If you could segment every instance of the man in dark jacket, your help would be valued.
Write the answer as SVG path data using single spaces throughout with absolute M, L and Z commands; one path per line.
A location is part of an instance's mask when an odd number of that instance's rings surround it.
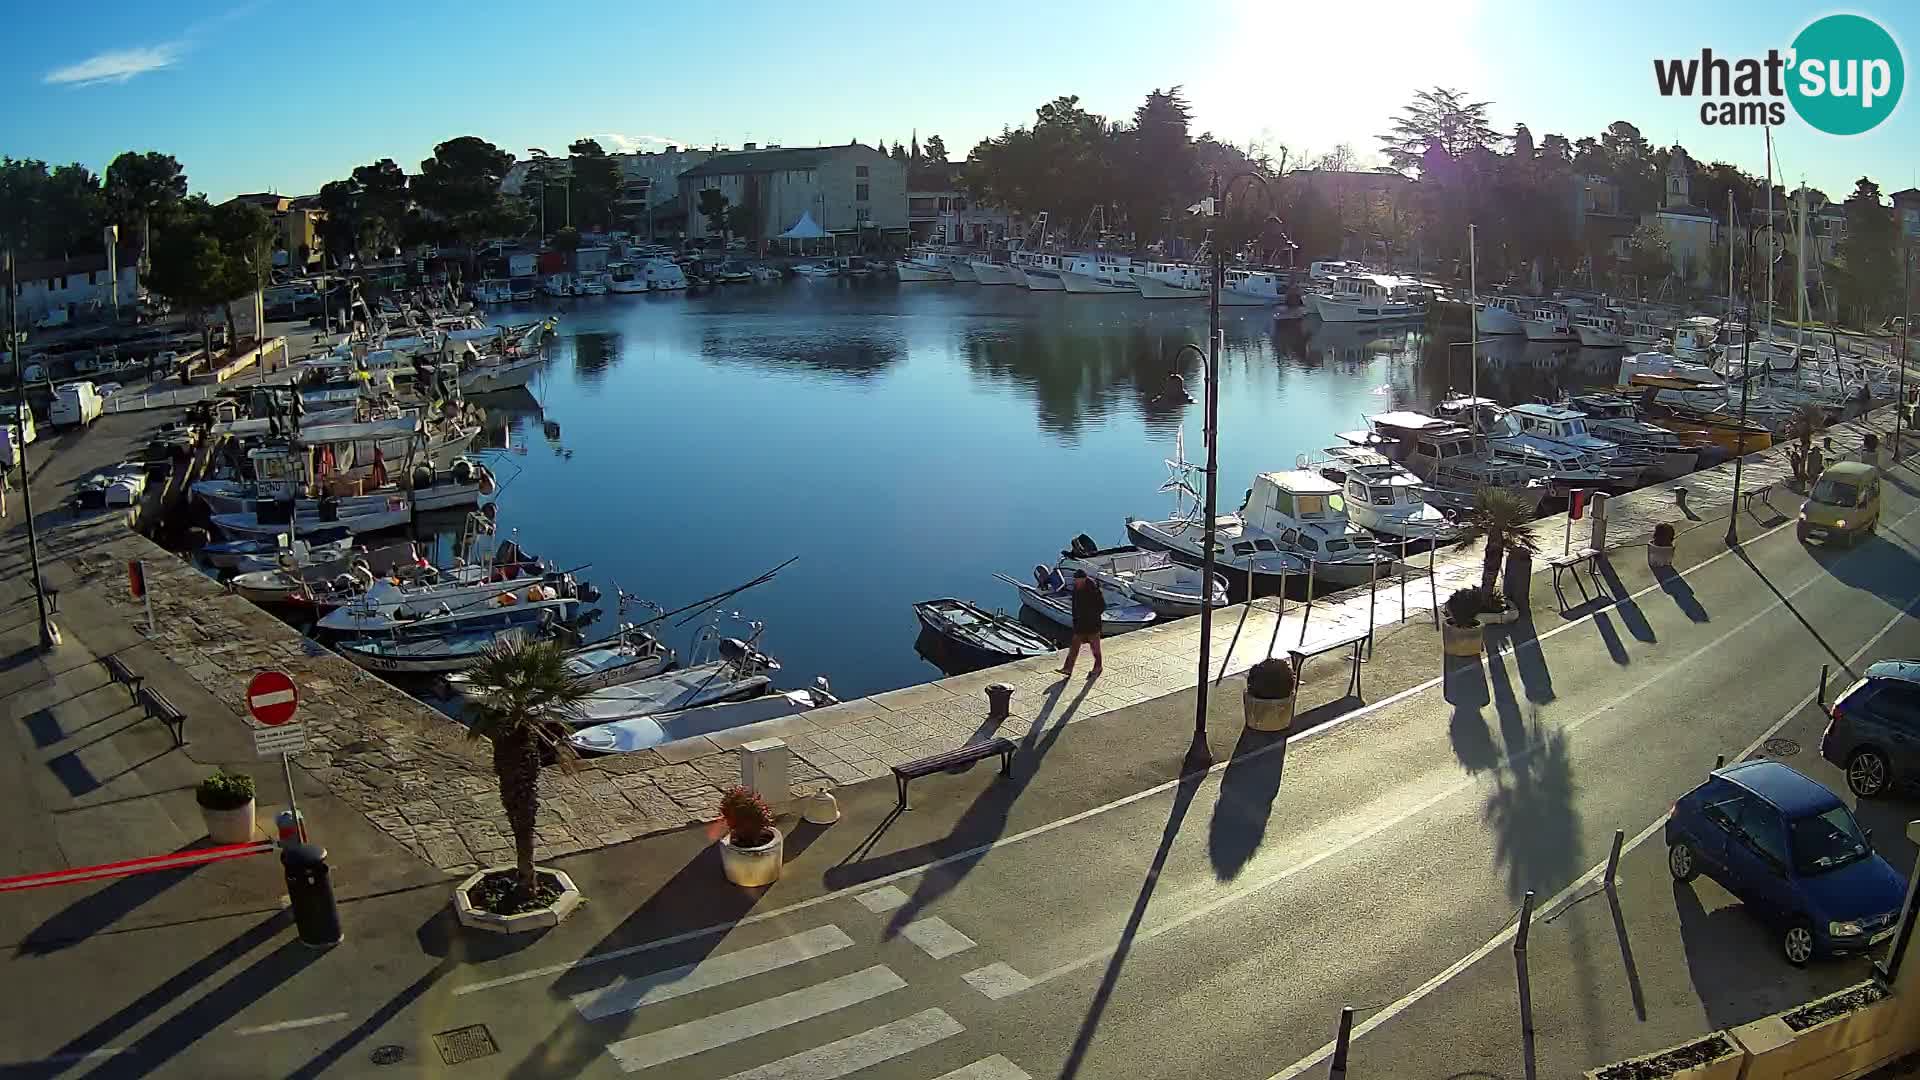
M 1102 657 L 1100 641 L 1101 621 L 1106 606 L 1101 588 L 1082 570 L 1076 570 L 1073 577 L 1071 597 L 1072 621 L 1072 634 L 1070 650 L 1064 666 L 1058 672 L 1070 676 L 1082 644 L 1090 647 L 1093 657 L 1093 665 L 1089 673 L 1090 678 L 1098 676 L 1102 669 Z

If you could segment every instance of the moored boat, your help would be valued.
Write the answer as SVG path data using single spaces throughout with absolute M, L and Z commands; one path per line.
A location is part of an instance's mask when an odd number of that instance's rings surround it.
M 967 661 L 985 666 L 1045 655 L 1055 648 L 1049 640 L 1004 612 L 990 611 L 970 602 L 953 597 L 914 603 L 914 611 L 921 624 Z
M 1022 598 L 1023 607 L 1062 628 L 1071 629 L 1073 625 L 1071 579 L 1055 570 L 1037 564 L 1034 569 L 1035 582 L 1031 584 L 1022 582 L 1009 576 L 996 574 L 997 578 L 1015 587 Z M 1103 589 L 1106 607 L 1101 616 L 1101 627 L 1104 634 L 1111 635 L 1142 627 L 1155 621 L 1157 617 L 1151 606 L 1133 601 L 1108 589 Z
M 744 700 L 715 703 L 662 713 L 638 716 L 591 726 L 569 736 L 574 748 L 587 754 L 613 754 L 643 750 L 669 743 L 780 719 L 839 703 L 825 677 L 818 677 L 812 687 L 793 691 L 768 693 Z

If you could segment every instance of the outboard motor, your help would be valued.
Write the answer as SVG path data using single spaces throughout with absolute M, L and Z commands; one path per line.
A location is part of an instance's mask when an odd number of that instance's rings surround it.
M 579 586 L 578 591 L 578 598 L 588 604 L 597 603 L 602 595 L 601 590 L 590 582 Z
M 1033 574 L 1035 581 L 1037 587 L 1043 591 L 1048 588 L 1049 568 L 1041 564 L 1036 564 L 1033 568 Z
M 327 522 L 337 522 L 339 518 L 339 507 L 337 498 L 330 493 L 321 495 L 318 504 L 318 514 L 319 520 Z
M 1070 547 L 1070 552 L 1074 557 L 1083 558 L 1093 555 L 1099 550 L 1097 543 L 1089 536 L 1083 533 L 1078 535 L 1074 538 Z
M 722 658 L 737 666 L 745 666 L 745 662 L 753 655 L 753 651 L 743 642 L 736 638 L 729 637 L 723 639 L 718 643 L 717 650 Z
M 474 465 L 468 460 L 462 457 L 454 462 L 452 468 L 453 477 L 457 484 L 464 485 L 472 483 L 474 475 Z

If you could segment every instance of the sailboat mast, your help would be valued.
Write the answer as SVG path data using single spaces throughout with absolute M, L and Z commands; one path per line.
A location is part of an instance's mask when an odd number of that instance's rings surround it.
M 1773 256 L 1774 238 L 1770 231 L 1767 259 L 1767 301 L 1766 330 L 1767 336 L 1771 341 L 1773 330 L 1774 300 L 1774 260 Z M 1766 178 L 1767 222 L 1770 226 L 1773 221 L 1773 164 L 1770 127 L 1764 129 L 1766 144 Z
M 1807 312 L 1806 272 L 1807 191 L 1804 182 L 1796 195 L 1798 215 L 1796 225 L 1796 253 L 1797 319 L 1800 325 L 1796 335 L 1796 346 L 1805 345 Z
M 1469 323 L 1470 337 L 1470 396 L 1472 400 L 1469 411 L 1475 433 L 1478 434 L 1477 355 L 1477 272 L 1476 225 L 1468 224 L 1470 277 Z

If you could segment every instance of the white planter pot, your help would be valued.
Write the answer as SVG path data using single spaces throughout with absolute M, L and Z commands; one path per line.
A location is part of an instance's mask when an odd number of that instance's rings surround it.
M 1442 643 L 1444 655 L 1460 657 L 1478 656 L 1484 649 L 1484 641 L 1482 627 L 1477 624 L 1467 627 L 1457 626 L 1443 618 L 1441 622 Z
M 213 844 L 233 844 L 250 842 L 255 839 L 255 801 L 249 800 L 244 806 L 228 810 L 217 810 L 201 807 L 208 838 Z
M 767 886 L 778 880 L 783 870 L 783 851 L 784 839 L 779 829 L 771 828 L 772 841 L 755 848 L 741 848 L 734 845 L 730 834 L 723 835 L 719 843 L 723 870 L 727 879 L 734 884 L 749 887 Z
M 1268 698 L 1256 697 L 1249 692 L 1243 692 L 1243 702 L 1246 728 L 1266 732 L 1286 731 L 1291 727 L 1295 695 L 1290 695 L 1284 698 Z
M 1671 546 L 1663 547 L 1649 544 L 1647 550 L 1648 563 L 1650 567 L 1672 567 L 1675 547 Z
M 1501 610 L 1493 612 L 1483 612 L 1477 617 L 1482 625 L 1504 625 L 1516 622 L 1519 617 L 1519 608 L 1510 604 Z
M 561 886 L 561 894 L 546 907 L 511 915 L 501 915 L 475 907 L 469 897 L 469 891 L 489 874 L 515 869 L 504 865 L 485 868 L 469 876 L 454 890 L 453 904 L 458 922 L 465 927 L 497 933 L 517 933 L 555 927 L 582 903 L 582 895 L 573 880 L 564 872 L 548 867 L 536 866 L 538 873 L 553 875 Z

